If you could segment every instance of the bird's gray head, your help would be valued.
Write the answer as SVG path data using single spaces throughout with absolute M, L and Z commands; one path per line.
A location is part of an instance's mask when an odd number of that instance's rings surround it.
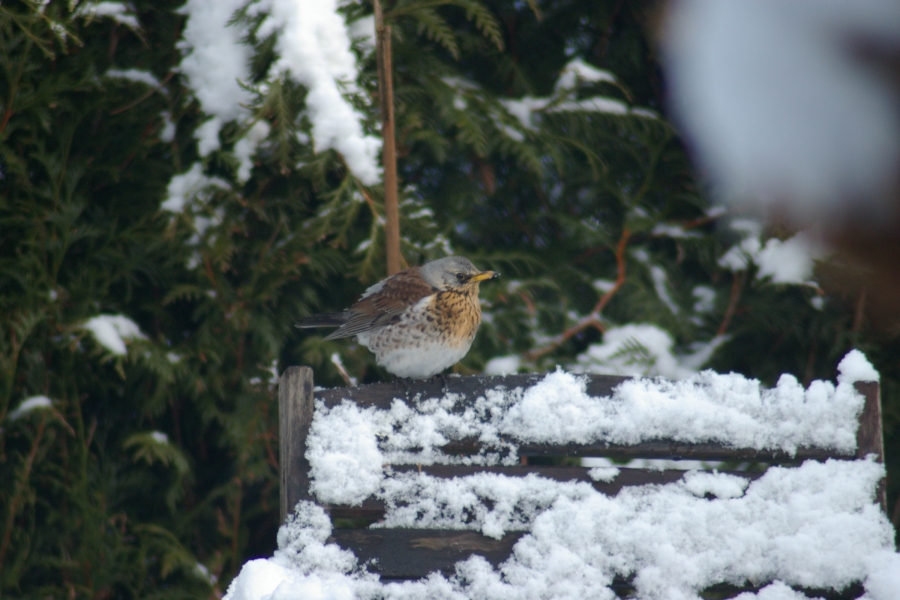
M 422 276 L 429 284 L 442 291 L 472 285 L 477 286 L 478 282 L 495 278 L 500 275 L 492 271 L 480 271 L 471 261 L 462 257 L 452 256 L 429 262 L 419 268 Z

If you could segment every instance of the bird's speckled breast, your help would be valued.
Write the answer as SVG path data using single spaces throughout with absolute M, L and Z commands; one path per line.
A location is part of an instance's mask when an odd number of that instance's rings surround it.
M 476 288 L 473 290 L 454 290 L 439 292 L 435 300 L 436 323 L 437 327 L 449 340 L 451 346 L 470 345 L 480 325 L 482 316 Z

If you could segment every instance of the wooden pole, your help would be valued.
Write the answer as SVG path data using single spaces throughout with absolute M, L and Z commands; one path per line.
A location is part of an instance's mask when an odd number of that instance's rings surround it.
M 383 149 L 385 224 L 387 273 L 393 275 L 401 270 L 400 236 L 394 114 L 393 97 L 391 42 L 391 27 L 384 24 L 381 0 L 374 0 L 376 35 L 376 47 L 381 105 Z
M 280 509 L 281 523 L 285 522 L 287 516 L 301 499 L 310 499 L 308 474 L 309 466 L 305 456 L 306 440 L 313 415 L 313 370 L 307 367 L 289 367 L 281 376 L 279 384 L 280 488 Z

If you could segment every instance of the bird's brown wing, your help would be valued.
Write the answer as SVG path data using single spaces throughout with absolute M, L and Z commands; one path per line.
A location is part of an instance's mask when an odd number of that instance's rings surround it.
M 408 308 L 422 299 L 439 291 L 426 282 L 419 273 L 418 267 L 413 267 L 389 277 L 345 312 L 347 318 L 344 324 L 324 339 L 334 339 L 348 337 L 370 331 L 397 321 L 402 313 Z

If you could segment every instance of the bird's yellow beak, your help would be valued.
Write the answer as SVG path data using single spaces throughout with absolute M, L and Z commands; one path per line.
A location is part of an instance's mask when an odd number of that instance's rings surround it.
M 496 272 L 492 271 L 484 271 L 473 276 L 468 280 L 471 282 L 479 282 L 498 278 L 500 274 Z

